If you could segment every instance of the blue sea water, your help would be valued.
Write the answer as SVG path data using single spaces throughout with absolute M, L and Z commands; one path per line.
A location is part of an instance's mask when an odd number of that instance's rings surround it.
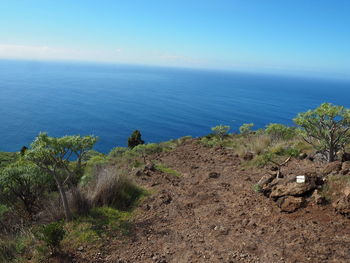
M 159 142 L 188 135 L 201 136 L 210 133 L 210 127 L 220 124 L 230 125 L 235 132 L 242 123 L 254 122 L 257 129 L 273 122 L 292 124 L 292 119 L 296 114 L 317 106 L 323 102 L 329 102 L 350 107 L 350 82 L 336 80 L 237 73 L 216 71 L 120 65 L 78 63 L 19 61 L 0 60 L 0 151 L 17 151 L 24 145 L 28 145 L 40 131 L 46 131 L 51 136 L 59 136 L 77 134 L 85 135 L 92 134 L 99 136 L 99 141 L 95 148 L 106 153 L 116 146 L 125 146 L 128 137 L 134 129 L 139 129 L 147 142 Z

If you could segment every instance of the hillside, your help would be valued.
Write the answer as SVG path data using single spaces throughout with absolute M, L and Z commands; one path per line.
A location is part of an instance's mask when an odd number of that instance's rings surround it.
M 163 173 L 158 170 L 146 169 L 144 174 L 139 172 L 138 183 L 150 190 L 154 193 L 138 207 L 130 235 L 126 238 L 104 240 L 104 247 L 99 251 L 88 248 L 74 254 L 75 262 L 227 262 L 350 262 L 349 244 L 350 220 L 335 213 L 333 208 L 329 205 L 320 206 L 311 204 L 293 213 L 282 213 L 273 201 L 254 191 L 253 187 L 268 170 L 255 168 L 242 168 L 242 160 L 231 151 L 220 147 L 214 148 L 205 147 L 192 140 L 169 152 L 160 153 L 152 157 L 155 162 L 160 162 L 172 169 L 179 172 L 181 176 Z M 307 160 L 293 160 L 283 169 L 284 173 L 304 173 L 306 168 L 321 171 L 323 165 Z

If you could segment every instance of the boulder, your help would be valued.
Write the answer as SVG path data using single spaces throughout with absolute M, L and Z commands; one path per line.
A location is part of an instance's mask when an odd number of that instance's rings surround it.
M 325 166 L 323 170 L 323 174 L 324 176 L 328 175 L 332 173 L 336 173 L 340 172 L 340 171 L 342 168 L 342 163 L 339 161 L 336 161 L 329 163 Z
M 286 197 L 283 197 L 278 200 L 277 203 L 280 208 L 282 212 L 286 212 L 290 213 L 294 212 L 300 208 L 304 205 L 305 201 L 303 197 L 297 197 L 290 196 Z
M 270 197 L 274 199 L 285 196 L 301 196 L 306 194 L 312 191 L 317 188 L 317 177 L 313 176 L 305 176 L 305 182 L 303 183 L 297 183 L 296 180 L 296 176 L 293 176 L 292 179 L 289 178 L 283 182 L 283 180 L 272 187 Z

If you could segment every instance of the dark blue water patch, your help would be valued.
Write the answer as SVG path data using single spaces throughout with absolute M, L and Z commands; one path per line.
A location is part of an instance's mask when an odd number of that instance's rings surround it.
M 139 129 L 147 142 L 158 142 L 188 135 L 197 136 L 208 134 L 211 127 L 220 124 L 229 124 L 236 132 L 241 124 L 253 122 L 257 128 L 263 127 L 272 122 L 292 124 L 292 119 L 296 114 L 318 106 L 321 102 L 330 102 L 349 107 L 350 84 L 346 81 L 247 74 L 228 72 L 118 65 L 21 61 L 0 61 L 0 151 L 17 151 L 24 145 L 28 145 L 40 131 L 46 131 L 52 136 L 60 136 L 74 134 L 86 135 L 91 134 L 97 135 L 100 139 L 95 149 L 105 152 L 116 146 L 125 146 L 128 137 L 134 129 Z

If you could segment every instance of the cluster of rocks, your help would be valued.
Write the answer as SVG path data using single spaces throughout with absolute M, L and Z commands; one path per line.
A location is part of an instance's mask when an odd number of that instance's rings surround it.
M 292 175 L 286 175 L 280 178 L 276 176 L 276 174 L 267 175 L 262 177 L 258 184 L 261 191 L 264 195 L 274 200 L 283 212 L 293 212 L 300 208 L 304 206 L 311 200 L 315 202 L 319 203 L 323 202 L 322 197 L 314 193 L 317 189 L 321 188 L 323 182 L 322 178 L 312 173 L 308 173 L 300 176 Z
M 279 177 L 274 173 L 262 177 L 258 184 L 259 188 L 263 194 L 276 202 L 281 211 L 290 213 L 295 211 L 311 202 L 315 204 L 321 205 L 326 203 L 325 198 L 320 194 L 320 190 L 323 184 L 327 183 L 333 175 L 339 175 L 341 176 L 350 175 L 350 155 L 346 153 L 346 155 L 331 163 L 326 164 L 320 174 L 312 173 L 307 173 L 298 176 L 294 175 L 287 175 Z M 346 216 L 350 217 L 350 187 L 346 187 L 340 191 L 342 192 L 337 193 L 338 198 L 332 201 L 332 205 L 337 212 Z

